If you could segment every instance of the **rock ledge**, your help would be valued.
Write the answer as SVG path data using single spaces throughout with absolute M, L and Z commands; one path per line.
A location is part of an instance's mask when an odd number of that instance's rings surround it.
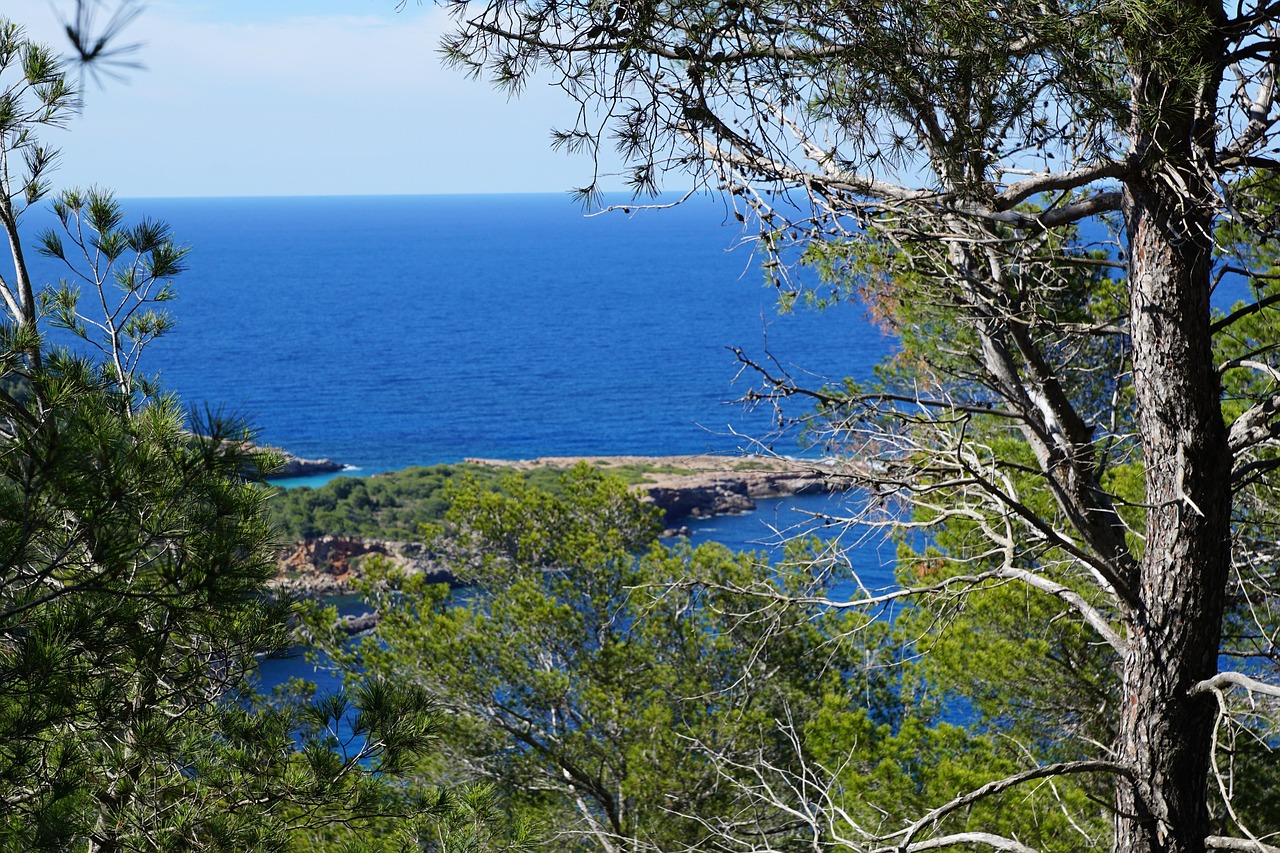
M 569 468 L 583 461 L 604 470 L 626 466 L 641 466 L 654 469 L 644 474 L 645 481 L 631 487 L 663 510 L 667 527 L 676 528 L 688 519 L 749 512 L 756 508 L 756 500 L 823 491 L 836 491 L 846 487 L 831 464 L 822 460 L 799 460 L 765 456 L 739 457 L 693 455 L 656 457 L 630 456 L 547 457 L 515 461 L 472 458 L 467 463 L 525 471 L 535 468 Z
M 681 525 L 689 519 L 750 512 L 756 508 L 756 500 L 846 488 L 833 466 L 821 461 L 794 460 L 771 457 L 731 457 L 702 455 L 655 457 L 633 456 L 547 457 L 531 460 L 466 459 L 468 463 L 526 471 L 538 467 L 569 468 L 583 461 L 605 470 L 626 466 L 644 466 L 644 481 L 631 487 L 665 512 L 666 536 L 688 532 Z M 309 538 L 283 549 L 278 561 L 278 574 L 271 586 L 280 591 L 309 598 L 350 593 L 363 561 L 373 555 L 381 555 L 406 572 L 432 574 L 441 582 L 453 582 L 453 576 L 431 560 L 423 544 L 357 537 L 327 535 Z M 296 460 L 300 462 L 331 462 L 327 460 Z

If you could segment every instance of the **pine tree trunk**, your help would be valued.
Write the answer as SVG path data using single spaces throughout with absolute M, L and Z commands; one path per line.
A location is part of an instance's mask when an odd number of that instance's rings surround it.
M 1116 758 L 1134 771 L 1132 782 L 1121 781 L 1117 787 L 1116 850 L 1128 852 L 1200 853 L 1211 830 L 1206 797 L 1215 706 L 1209 698 L 1188 696 L 1191 686 L 1215 674 L 1230 565 L 1230 453 L 1220 405 L 1220 381 L 1213 361 L 1209 306 L 1214 212 L 1212 101 L 1217 89 L 1212 71 L 1195 80 L 1167 76 L 1168 67 L 1154 61 L 1135 76 L 1135 157 L 1140 163 L 1138 174 L 1126 181 L 1134 381 L 1146 479 L 1146 542 L 1134 585 L 1137 601 L 1128 617 L 1129 648 L 1121 664 L 1123 703 Z M 1205 6 L 1203 52 L 1211 54 L 1217 43 L 1214 8 Z
M 1137 580 L 1138 603 L 1130 618 L 1130 647 L 1122 663 L 1123 704 L 1118 758 L 1135 771 L 1136 783 L 1119 785 L 1116 847 L 1117 851 L 1201 851 L 1210 828 L 1206 797 L 1210 742 L 1215 709 L 1211 699 L 1188 697 L 1189 688 L 1215 673 L 1230 561 L 1230 454 L 1219 402 L 1219 382 L 1211 357 L 1209 298 L 1209 217 L 1172 209 L 1170 200 L 1130 187 L 1131 307 L 1135 381 L 1146 472 L 1147 538 Z M 1170 222 L 1184 225 L 1181 235 L 1167 233 Z

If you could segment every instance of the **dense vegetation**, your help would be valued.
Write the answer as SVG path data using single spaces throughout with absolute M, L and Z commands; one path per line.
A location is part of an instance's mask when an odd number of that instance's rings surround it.
M 771 359 L 741 358 L 760 379 L 759 400 L 811 399 L 810 429 L 832 453 L 859 457 L 863 522 L 903 531 L 896 590 L 865 590 L 840 547 L 798 542 L 777 565 L 717 547 L 660 544 L 654 514 L 618 481 L 583 467 L 561 477 L 429 468 L 275 497 L 245 479 L 248 431 L 240 424 L 191 417 L 139 367 L 144 345 L 171 327 L 163 308 L 186 255 L 161 222 L 129 223 L 110 193 L 65 191 L 51 200 L 60 225 L 36 246 L 68 267 L 68 280 L 42 289 L 27 276 L 19 217 L 47 196 L 52 153 L 37 137 L 72 113 L 78 98 L 57 59 L 0 18 L 0 215 L 15 269 L 0 285 L 0 843 L 9 850 L 311 850 L 886 851 L 969 850 L 1277 853 L 1280 725 L 1280 588 L 1274 568 L 1280 462 L 1280 232 L 1277 215 L 1276 6 L 1173 0 L 1121 3 L 730 3 L 458 0 L 448 58 L 517 89 L 535 68 L 556 67 L 585 124 L 556 138 L 587 151 L 613 133 L 641 191 L 655 188 L 662 165 L 686 166 L 725 189 L 741 220 L 751 215 L 785 301 L 861 299 L 902 343 L 874 381 L 809 388 Z M 271 599 L 271 501 L 289 533 L 430 534 L 432 549 L 470 589 L 464 596 L 374 563 L 363 591 L 383 617 L 375 635 L 350 644 L 327 611 L 309 612 L 301 627 L 348 676 L 349 693 L 328 698 L 292 684 L 269 702 L 252 694 L 254 661 L 285 644 L 290 604 Z M 1212 313 L 1211 291 L 1226 273 L 1246 279 L 1251 301 Z M 820 289 L 796 288 L 782 265 L 793 242 L 820 274 Z M 48 347 L 46 328 L 58 325 L 83 343 L 80 356 Z M 772 199 L 789 186 L 810 203 L 792 222 Z M 1085 221 L 1125 238 L 1107 248 L 1082 237 Z
M 467 478 L 486 487 L 494 487 L 511 473 L 507 469 L 491 466 L 461 463 L 426 467 L 412 467 L 370 477 L 339 477 L 317 488 L 305 487 L 282 489 L 270 500 L 271 517 L 287 542 L 320 535 L 362 536 L 398 540 L 417 539 L 422 525 L 439 522 L 448 507 L 449 489 Z M 530 484 L 553 494 L 561 493 L 560 471 L 553 468 L 534 468 L 519 475 Z M 611 473 L 628 483 L 644 483 L 647 474 L 659 470 L 650 465 L 634 464 L 613 467 Z
M 162 222 L 130 222 L 110 192 L 66 190 L 50 198 L 59 225 L 29 245 L 17 227 L 24 212 L 50 194 L 46 175 L 55 153 L 40 142 L 40 133 L 67 120 L 79 101 L 59 60 L 0 16 L 0 223 L 9 238 L 13 274 L 0 276 L 0 714 L 0 849 L 8 851 L 311 850 L 311 835 L 399 816 L 397 828 L 411 845 L 422 831 L 465 841 L 467 808 L 485 793 L 438 787 L 406 797 L 394 774 L 421 759 L 436 739 L 434 706 L 420 686 L 371 681 L 343 696 L 320 696 L 292 689 L 267 702 L 254 693 L 257 662 L 289 643 L 292 604 L 268 595 L 277 535 L 266 513 L 267 492 L 244 475 L 271 466 L 243 423 L 191 413 L 152 379 L 141 363 L 147 344 L 173 325 L 162 304 L 173 297 L 186 252 Z M 41 287 L 31 280 L 25 259 L 35 250 L 64 264 L 66 278 Z M 59 326 L 79 343 L 73 352 L 49 346 L 47 332 Z
M 270 498 L 271 518 L 286 541 L 327 534 L 388 539 L 417 539 L 422 525 L 439 523 L 449 505 L 449 489 L 467 479 L 493 489 L 510 474 L 505 468 L 486 465 L 456 465 L 417 466 L 374 476 L 340 476 L 316 488 L 306 487 L 282 489 Z M 554 494 L 562 490 L 559 471 L 550 467 L 536 467 L 519 475 L 529 484 Z M 641 483 L 652 468 L 644 465 L 617 466 L 612 473 L 628 483 Z
M 667 176 L 721 192 L 787 302 L 859 300 L 906 343 L 893 371 L 876 381 L 823 388 L 770 354 L 741 356 L 762 401 L 812 400 L 832 451 L 868 462 L 850 473 L 866 486 L 865 521 L 931 530 L 936 551 L 916 557 L 910 593 L 933 618 L 904 656 L 966 642 L 968 598 L 989 603 L 995 586 L 1020 591 L 1026 627 L 1010 615 L 994 624 L 1041 642 L 1008 648 L 1030 683 L 996 683 L 980 720 L 996 728 L 1026 714 L 1033 724 L 1007 730 L 1025 752 L 1000 785 L 970 788 L 951 803 L 966 809 L 1012 787 L 1028 792 L 1082 778 L 1112 811 L 1109 833 L 1079 832 L 1081 844 L 1140 853 L 1201 853 L 1208 849 L 1273 851 L 1274 806 L 1252 814 L 1245 792 L 1265 788 L 1266 768 L 1243 759 L 1242 743 L 1276 744 L 1280 707 L 1280 589 L 1275 570 L 1275 512 L 1280 486 L 1280 364 L 1276 342 L 1280 96 L 1280 5 L 1249 0 L 1001 0 L 762 0 L 645 2 L 456 0 L 443 48 L 452 64 L 516 93 L 536 79 L 557 83 L 576 108 L 571 126 L 555 130 L 555 144 L 595 157 L 613 148 L 638 195 L 658 191 Z M 1034 850 L 1022 834 L 999 828 L 948 833 L 924 804 L 910 825 L 866 819 L 840 840 L 844 801 L 815 805 L 814 794 L 843 779 L 829 766 L 807 785 L 756 785 L 759 803 L 785 805 L 819 848 Z M 729 820 L 708 831 L 727 850 L 772 846 Z M 1217 317 L 1212 297 L 1228 275 L 1246 286 L 1245 305 Z M 976 649 L 932 655 L 958 676 Z M 820 282 L 795 272 L 796 255 L 823 268 Z M 581 195 L 598 199 L 600 167 L 588 174 Z M 1094 702 L 1058 695 L 1073 683 Z M 897 810 L 892 794 L 876 798 L 887 816 Z
M 319 487 L 299 487 L 278 490 L 270 500 L 272 518 L 286 542 L 322 535 L 364 536 L 403 540 L 416 538 L 421 524 L 440 521 L 448 505 L 446 495 L 450 485 L 467 476 L 485 483 L 495 483 L 499 475 L 495 469 L 472 465 L 439 465 L 430 467 L 413 467 L 373 477 L 339 477 Z
M 927 613 L 903 613 L 894 624 L 855 611 L 783 602 L 817 596 L 850 579 L 847 565 L 824 559 L 818 544 L 795 543 L 778 565 L 715 545 L 661 545 L 653 508 L 638 501 L 621 482 L 582 466 L 564 475 L 555 496 L 511 476 L 495 491 L 472 483 L 458 490 L 434 546 L 471 586 L 462 599 L 420 578 L 374 573 L 363 589 L 383 617 L 376 634 L 353 646 L 332 634 L 323 646 L 357 684 L 371 677 L 421 685 L 447 710 L 442 752 L 418 770 L 423 783 L 470 778 L 488 781 L 548 851 L 718 850 L 717 829 L 728 824 L 778 850 L 815 850 L 793 808 L 838 806 L 845 818 L 825 829 L 821 849 L 843 849 L 861 822 L 900 825 L 915 809 L 1001 777 L 1020 764 L 1020 745 L 996 731 L 967 730 L 952 723 L 957 693 L 943 703 L 916 663 L 895 659 L 894 647 L 934 618 Z M 940 827 L 959 832 L 996 825 L 1043 850 L 1069 851 L 1105 834 L 1108 815 L 1083 789 L 1066 782 L 1029 796 L 1019 791 L 937 819 Z M 1029 636 L 1002 648 L 971 639 L 964 650 L 987 674 L 1010 664 L 1037 642 Z M 761 790 L 805 786 L 810 794 L 794 802 L 762 798 Z M 866 799 L 888 796 L 893 807 L 880 813 Z M 997 689 L 1014 689 L 1017 672 L 998 677 Z M 835 783 L 816 772 L 822 766 L 837 774 Z M 320 615 L 316 629 L 332 624 L 331 614 Z M 979 695 L 952 681 L 975 702 Z

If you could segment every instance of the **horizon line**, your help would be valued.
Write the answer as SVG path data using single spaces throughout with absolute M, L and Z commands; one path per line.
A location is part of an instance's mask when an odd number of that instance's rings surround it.
M 254 194 L 180 195 L 115 194 L 123 201 L 134 200 L 144 201 L 161 200 L 253 200 L 318 199 L 433 198 L 532 196 L 564 196 L 572 201 L 576 191 L 572 189 L 562 190 L 531 190 L 460 192 L 345 193 Z M 633 199 L 638 206 L 650 200 L 673 196 L 686 196 L 688 191 L 666 190 L 655 196 L 635 196 L 627 189 L 600 190 L 600 195 L 612 197 L 623 196 Z M 716 197 L 716 192 L 695 192 L 693 196 Z

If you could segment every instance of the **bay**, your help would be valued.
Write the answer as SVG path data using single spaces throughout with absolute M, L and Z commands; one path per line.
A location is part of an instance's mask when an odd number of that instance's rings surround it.
M 524 458 L 553 455 L 737 453 L 767 447 L 786 455 L 806 452 L 794 435 L 775 435 L 775 412 L 735 403 L 757 384 L 728 349 L 735 346 L 809 383 L 867 377 L 892 347 L 856 304 L 783 315 L 739 223 L 720 201 L 699 197 L 673 209 L 589 216 L 565 195 L 496 195 L 299 198 L 141 199 L 124 201 L 128 222 L 146 217 L 169 222 L 178 241 L 191 247 L 188 271 L 175 282 L 179 298 L 167 305 L 179 326 L 151 346 L 142 365 L 190 405 L 240 415 L 258 428 L 261 440 L 306 457 L 331 457 L 368 474 L 414 465 L 457 462 L 469 457 Z M 839 514 L 838 498 L 810 496 L 762 503 L 757 513 L 692 523 L 692 542 L 718 540 L 736 549 L 776 550 L 776 534 L 817 512 Z M 260 678 L 267 689 L 294 675 L 336 688 L 334 676 L 295 657 L 263 662 Z M 870 587 L 892 584 L 892 546 L 862 545 L 853 559 Z M 31 257 L 35 281 L 53 282 L 69 272 L 47 258 Z M 24 224 L 29 234 L 56 223 L 46 212 L 33 211 Z

